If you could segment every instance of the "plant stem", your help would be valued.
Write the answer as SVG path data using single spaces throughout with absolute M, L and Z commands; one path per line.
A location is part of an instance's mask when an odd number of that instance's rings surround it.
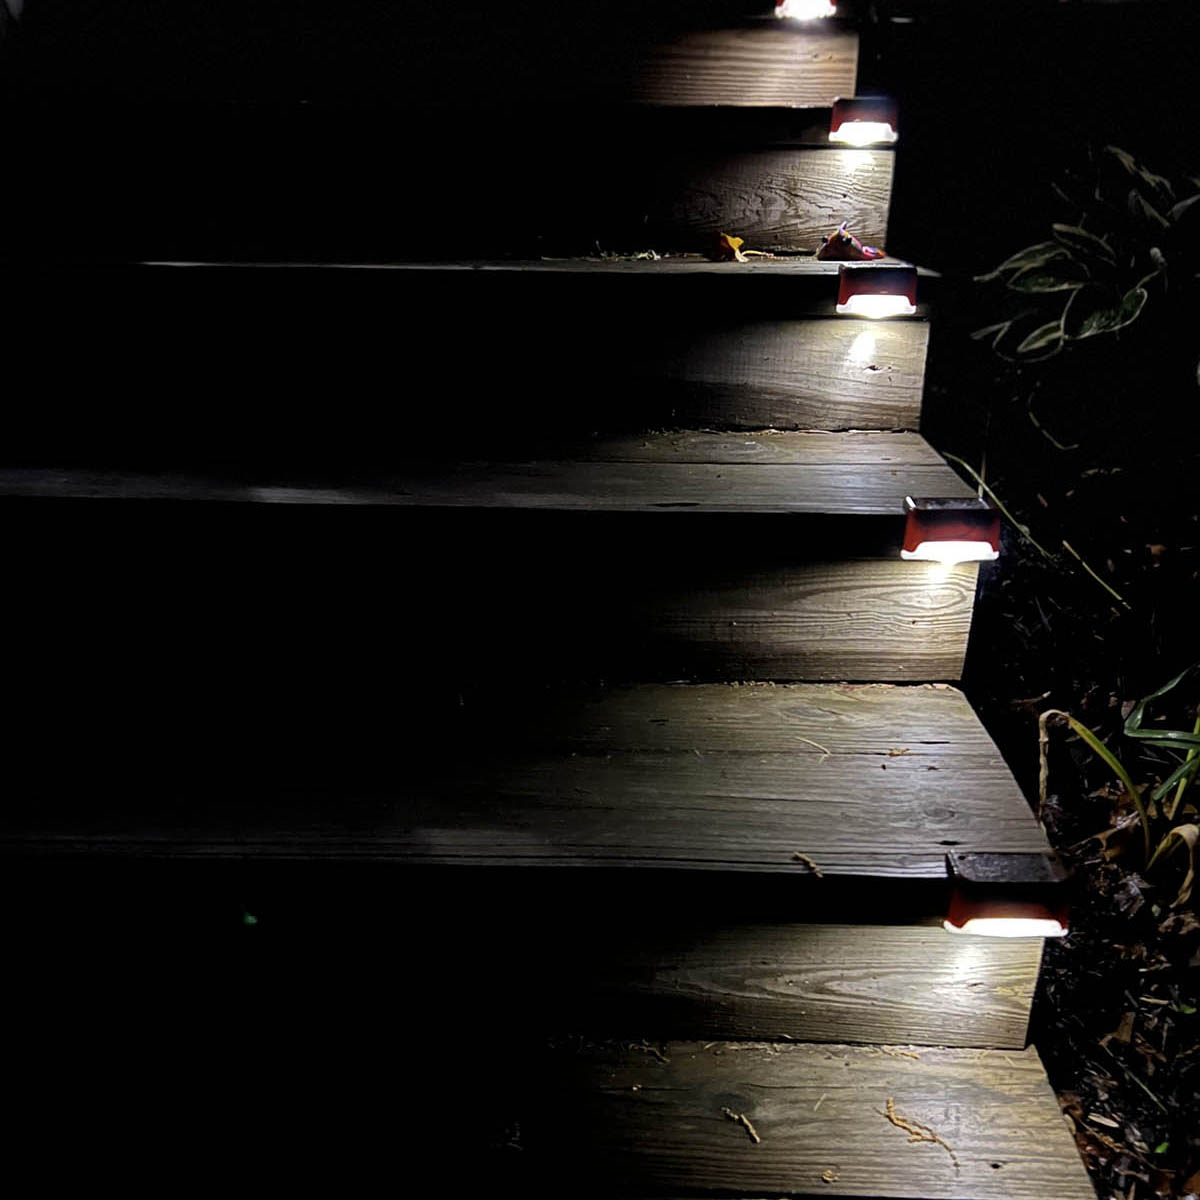
M 1087 564 L 1073 547 L 1064 539 L 1062 545 L 1080 564 L 1087 573 L 1095 580 L 1128 611 L 1131 611 L 1131 607 L 1118 592 L 1105 581 Z
M 944 457 L 958 464 L 966 470 L 1001 513 L 1020 534 L 1027 540 L 1050 562 L 1055 562 L 1054 556 L 1035 540 L 1028 527 L 1017 521 L 995 493 L 984 481 L 977 471 L 962 459 L 955 455 L 943 452 Z

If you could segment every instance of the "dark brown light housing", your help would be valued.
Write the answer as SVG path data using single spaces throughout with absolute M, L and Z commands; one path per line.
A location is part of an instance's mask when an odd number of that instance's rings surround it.
M 1010 853 L 952 852 L 946 856 L 951 892 L 944 928 L 954 933 L 999 937 L 1057 937 L 1066 935 L 1069 919 L 1068 872 L 1055 853 Z
M 910 266 L 861 266 L 844 264 L 840 267 L 838 300 L 835 311 L 842 315 L 865 317 L 872 319 L 911 315 L 916 312 L 917 285 L 917 269 Z
M 906 524 L 901 556 L 905 560 L 930 561 L 949 563 L 995 560 L 999 554 L 1000 530 L 1000 513 L 980 499 L 970 497 L 949 499 L 905 497 Z

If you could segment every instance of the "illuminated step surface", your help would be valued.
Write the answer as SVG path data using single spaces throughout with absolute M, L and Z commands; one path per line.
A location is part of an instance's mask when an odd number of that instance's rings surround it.
M 309 483 L 262 481 L 215 476 L 33 468 L 0 470 L 0 496 L 101 500 L 190 501 L 332 506 L 461 508 L 646 513 L 675 510 L 700 514 L 789 514 L 898 517 L 907 495 L 969 498 L 974 494 L 917 433 L 795 433 L 767 431 L 752 434 L 685 432 L 590 442 L 567 447 L 567 457 L 549 456 L 526 462 L 400 462 L 383 478 Z
M 427 865 L 615 868 L 743 874 L 794 880 L 811 902 L 827 881 L 843 877 L 937 883 L 945 878 L 945 849 L 1042 852 L 1047 844 L 1015 782 L 961 693 L 952 688 L 824 685 L 760 686 L 644 686 L 573 694 L 552 691 L 523 701 L 462 698 L 457 711 L 433 711 L 419 729 L 396 728 L 387 748 L 393 777 L 379 776 L 370 792 L 321 792 L 299 786 L 274 795 L 260 778 L 227 774 L 198 788 L 195 773 L 140 782 L 131 771 L 115 785 L 100 772 L 67 791 L 28 785 L 5 806 L 2 844 L 9 850 L 240 860 L 262 858 L 392 861 Z M 343 764 L 353 778 L 354 755 Z
M 512 1153 L 514 1176 L 549 1186 L 567 1170 L 588 1194 L 644 1196 L 856 1196 L 938 1200 L 1094 1200 L 1094 1194 L 1035 1050 L 983 1055 L 980 1051 L 745 1043 L 672 1042 L 656 1046 L 564 1048 L 554 1055 L 520 1106 L 520 1154 Z M 888 1119 L 889 1107 L 899 1121 L 927 1130 L 922 1141 Z

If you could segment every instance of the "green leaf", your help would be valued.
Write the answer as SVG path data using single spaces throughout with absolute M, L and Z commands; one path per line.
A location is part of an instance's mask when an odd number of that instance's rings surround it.
M 1031 355 L 1039 351 L 1060 350 L 1063 337 L 1060 321 L 1055 321 L 1046 324 L 1033 331 L 1016 347 L 1016 353 L 1020 355 Z
M 1144 728 L 1147 707 L 1154 701 L 1168 694 L 1190 673 L 1200 668 L 1200 660 L 1191 664 L 1157 690 L 1142 698 L 1129 713 L 1124 726 L 1124 736 L 1181 748 L 1200 747 L 1200 734 L 1181 730 Z
M 1131 189 L 1128 195 L 1128 208 L 1132 216 L 1161 231 L 1170 227 L 1169 221 L 1150 204 L 1149 204 L 1137 189 Z
M 1031 362 L 1040 357 L 1049 357 L 1061 351 L 1061 344 L 1048 345 L 1041 351 L 1021 350 L 1022 345 L 1034 334 L 1043 329 L 1046 322 L 1046 314 L 1030 310 L 1022 313 L 1012 319 L 1005 328 L 998 333 L 992 347 L 996 354 L 1009 361 Z M 1059 323 L 1055 322 L 1056 329 Z
M 1127 152 L 1115 146 L 1108 145 L 1104 149 L 1114 159 L 1132 176 L 1144 183 L 1160 196 L 1173 197 L 1175 191 L 1169 180 L 1148 170 L 1142 166 Z
M 996 279 L 1005 271 L 1015 271 L 1036 266 L 1041 266 L 1055 258 L 1066 256 L 1068 251 L 1061 245 L 1052 241 L 1035 244 L 1017 252 L 989 273 L 975 277 L 977 282 L 984 282 Z
M 1030 267 L 1020 271 L 1007 281 L 1007 286 L 1012 290 L 1028 293 L 1044 293 L 1075 289 L 1087 282 L 1089 278 L 1086 269 L 1081 265 L 1068 258 L 1064 258 L 1041 267 Z
M 1183 1002 L 1178 1005 L 1178 1011 L 1185 1015 L 1194 1015 L 1197 1010 L 1195 1006 Z
M 1099 237 L 1080 227 L 1055 223 L 1052 227 L 1056 240 L 1075 252 L 1100 259 L 1109 264 L 1115 264 L 1115 256 L 1107 244 Z
M 1172 207 L 1169 211 L 1168 217 L 1171 222 L 1177 222 L 1184 214 L 1192 211 L 1200 200 L 1200 195 L 1197 195 L 1180 202 Z
M 1138 285 L 1120 297 L 1113 289 L 1105 287 L 1086 287 L 1075 290 L 1064 311 L 1062 324 L 1065 337 L 1072 340 L 1081 340 L 1100 334 L 1116 332 L 1132 323 L 1141 312 L 1148 298 L 1145 288 Z
M 1114 773 L 1119 779 L 1137 810 L 1143 834 L 1144 854 L 1147 861 L 1152 861 L 1150 825 L 1149 818 L 1139 792 L 1124 766 L 1094 732 L 1070 714 L 1062 710 L 1050 709 L 1042 713 L 1039 719 L 1040 727 L 1044 730 L 1048 717 L 1057 716 L 1064 718 L 1070 727 Z
M 978 341 L 990 336 L 998 335 L 1003 333 L 1008 327 L 1010 322 L 1006 321 L 990 325 L 971 332 L 969 336 L 971 340 Z
M 1164 1140 L 1154 1148 L 1154 1154 L 1159 1155 L 1166 1153 L 1169 1148 L 1169 1140 Z

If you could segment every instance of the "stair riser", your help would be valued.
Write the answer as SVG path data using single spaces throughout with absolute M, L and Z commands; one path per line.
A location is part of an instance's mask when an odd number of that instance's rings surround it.
M 15 722 L 30 736 L 62 734 L 48 714 L 108 698 L 96 721 L 147 721 L 157 732 L 146 753 L 184 744 L 226 711 L 224 739 L 239 738 L 232 711 L 256 722 L 253 737 L 292 753 L 306 746 L 306 730 L 354 730 L 374 723 L 379 689 L 390 678 L 397 694 L 418 678 L 462 688 L 474 681 L 691 679 L 950 680 L 961 675 L 978 570 L 974 563 L 952 568 L 895 559 L 809 560 L 801 547 L 749 548 L 705 535 L 730 528 L 684 514 L 625 522 L 609 537 L 538 541 L 536 523 L 485 524 L 473 534 L 471 513 L 441 524 L 363 522 L 377 536 L 365 537 L 345 521 L 346 543 L 286 553 L 267 536 L 238 542 L 235 514 L 197 535 L 170 523 L 132 538 L 116 523 L 73 532 L 69 516 L 48 536 L 47 550 L 9 559 L 23 586 L 9 610 L 25 633 L 9 662 Z M 105 502 L 104 509 L 122 517 L 121 502 Z M 164 696 L 174 696 L 170 713 L 159 707 Z
M 354 11 L 287 8 L 273 13 L 230 12 L 202 22 L 168 14 L 147 22 L 126 11 L 119 20 L 79 19 L 75 5 L 67 19 L 51 14 L 32 30 L 20 66 L 47 89 L 93 85 L 118 94 L 225 99 L 348 101 L 355 109 L 376 100 L 403 110 L 506 104 L 618 104 L 826 106 L 836 97 L 854 95 L 859 41 L 855 31 L 827 22 L 815 27 L 770 20 L 740 21 L 755 6 L 743 4 L 654 6 L 575 0 L 570 5 L 542 0 L 521 5 L 408 3 L 402 7 L 357 5 Z M 412 153 L 424 140 L 421 121 L 395 117 L 396 153 Z
M 833 316 L 837 279 L 740 278 L 733 263 L 724 277 L 629 278 L 465 272 L 162 271 L 24 275 L 5 308 L 13 389 L 5 430 L 5 462 L 181 463 L 228 462 L 382 465 L 427 456 L 491 456 L 504 444 L 521 444 L 526 457 L 548 435 L 661 428 L 914 429 L 919 422 L 928 326 L 924 321 L 869 322 Z M 825 310 L 824 318 L 794 312 L 807 307 Z
M 696 931 L 688 938 L 645 929 L 623 949 L 601 947 L 587 956 L 587 966 L 557 1000 L 560 1016 L 580 1005 L 579 1017 L 567 1021 L 567 1028 L 603 1031 L 609 1036 L 665 1038 L 675 1031 L 686 1037 L 852 1043 L 901 1043 L 1022 1049 L 1041 957 L 1041 941 L 963 938 L 930 926 L 754 924 Z M 558 966 L 571 955 L 558 950 L 553 958 Z
M 116 146 L 98 134 L 80 142 L 46 130 L 43 144 L 55 147 L 51 158 L 32 148 L 22 172 L 31 184 L 13 203 L 24 236 L 7 253 L 58 260 L 177 259 L 384 261 L 491 256 L 585 255 L 606 252 L 705 253 L 721 231 L 744 238 L 748 249 L 813 251 L 842 220 L 869 245 L 886 246 L 894 157 L 891 150 L 829 148 L 678 147 L 671 141 L 600 143 L 581 135 L 556 146 L 501 130 L 431 141 L 418 156 L 392 149 L 398 134 L 389 127 L 366 139 L 356 130 L 264 132 L 252 138 L 235 129 L 194 134 L 177 129 L 145 130 L 139 139 Z M 68 198 L 86 191 L 91 199 L 85 210 Z M 99 191 L 90 182 L 100 176 L 112 182 Z

